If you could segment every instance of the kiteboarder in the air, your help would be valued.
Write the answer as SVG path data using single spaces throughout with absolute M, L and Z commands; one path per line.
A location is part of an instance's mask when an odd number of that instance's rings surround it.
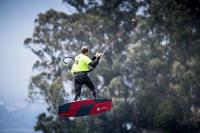
M 87 47 L 83 47 L 81 50 L 81 53 L 75 57 L 75 61 L 72 67 L 71 72 L 74 76 L 74 80 L 75 96 L 74 101 L 77 101 L 81 94 L 81 91 L 82 85 L 86 85 L 92 92 L 93 99 L 94 98 L 98 97 L 97 96 L 95 87 L 93 83 L 87 74 L 87 73 L 91 71 L 98 65 L 100 58 L 102 55 L 101 53 L 97 53 L 91 60 L 88 56 L 89 55 L 89 51 Z

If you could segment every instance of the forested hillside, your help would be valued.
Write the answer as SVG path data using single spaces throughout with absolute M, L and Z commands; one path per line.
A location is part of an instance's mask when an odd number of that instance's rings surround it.
M 99 0 L 63 0 L 63 4 L 68 3 L 77 9 L 76 13 L 70 15 L 50 9 L 45 13 L 40 13 L 35 20 L 35 25 L 32 37 L 27 37 L 24 42 L 25 47 L 31 50 L 38 58 L 33 67 L 35 73 L 32 77 L 28 88 L 30 99 L 34 101 L 38 98 L 42 99 L 47 103 L 49 114 L 42 113 L 38 118 L 35 128 L 36 131 L 42 131 L 46 133 L 110 133 L 124 133 L 141 132 L 144 128 L 149 132 L 153 130 L 158 132 L 169 133 L 195 133 L 200 132 L 200 61 L 200 0 L 167 0 L 163 1 L 159 0 Z M 115 46 L 112 50 L 104 55 L 99 65 L 90 75 L 98 90 L 99 97 L 109 97 L 113 99 L 113 109 L 109 112 L 96 116 L 86 117 L 71 119 L 61 119 L 57 117 L 57 105 L 71 100 L 68 92 L 69 88 L 64 87 L 66 83 L 72 83 L 70 72 L 70 68 L 71 64 L 64 65 L 62 60 L 66 55 L 75 56 L 83 46 L 88 46 L 91 50 L 90 56 L 92 57 L 103 44 L 107 40 L 120 30 L 123 24 L 137 17 L 138 21 L 136 28 L 131 26 L 127 28 L 125 33 L 117 42 Z M 81 97 L 90 98 L 90 90 L 84 89 Z

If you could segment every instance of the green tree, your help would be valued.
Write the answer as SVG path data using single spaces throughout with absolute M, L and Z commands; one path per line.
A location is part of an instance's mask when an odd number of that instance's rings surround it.
M 38 60 L 33 67 L 37 74 L 32 76 L 29 87 L 29 95 L 32 100 L 37 99 L 37 97 L 42 97 L 48 105 L 49 117 L 42 113 L 38 118 L 35 128 L 36 131 L 51 132 L 90 132 L 112 132 L 116 133 L 139 132 L 144 128 L 152 130 L 161 129 L 167 132 L 199 132 L 200 100 L 199 79 L 200 67 L 199 58 L 200 50 L 199 52 L 200 8 L 200 2 L 197 0 L 188 1 L 168 0 L 164 1 L 154 0 L 137 1 L 123 0 L 103 0 L 100 2 L 93 0 L 83 1 L 63 0 L 76 8 L 78 12 L 71 15 L 67 15 L 63 13 L 52 10 L 39 14 L 35 21 L 35 26 L 33 36 L 24 41 L 25 46 L 38 56 Z M 86 45 L 90 47 L 93 55 L 103 42 L 104 42 L 120 29 L 120 27 L 132 18 L 136 16 L 138 9 L 143 12 L 138 17 L 139 21 L 137 26 L 134 31 L 131 27 L 127 28 L 125 33 L 117 43 L 115 48 L 104 56 L 96 70 L 91 75 L 92 79 L 98 87 L 98 91 L 102 97 L 111 97 L 113 100 L 113 108 L 111 112 L 94 117 L 88 117 L 73 119 L 60 119 L 56 117 L 57 104 L 69 101 L 69 96 L 63 84 L 71 82 L 69 71 L 70 63 L 66 66 L 62 64 L 62 58 L 67 55 L 76 55 L 82 46 Z M 90 91 L 84 91 L 83 96 L 88 97 Z

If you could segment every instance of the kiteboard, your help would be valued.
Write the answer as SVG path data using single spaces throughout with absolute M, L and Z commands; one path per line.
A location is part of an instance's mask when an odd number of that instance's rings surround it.
M 59 105 L 58 108 L 58 116 L 63 117 L 79 117 L 89 115 L 94 115 L 105 112 L 111 110 L 112 106 L 112 99 L 108 98 L 99 98 L 95 99 L 89 99 L 77 101 L 67 103 Z

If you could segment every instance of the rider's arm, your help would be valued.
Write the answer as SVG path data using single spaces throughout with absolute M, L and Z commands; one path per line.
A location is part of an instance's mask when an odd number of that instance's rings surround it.
M 94 55 L 93 59 L 94 57 L 97 59 L 93 60 L 91 60 L 93 61 L 89 63 L 89 66 L 94 67 L 96 67 L 98 65 L 100 58 L 101 57 L 96 57 Z
M 96 56 L 93 56 L 91 60 L 94 61 L 96 58 Z

